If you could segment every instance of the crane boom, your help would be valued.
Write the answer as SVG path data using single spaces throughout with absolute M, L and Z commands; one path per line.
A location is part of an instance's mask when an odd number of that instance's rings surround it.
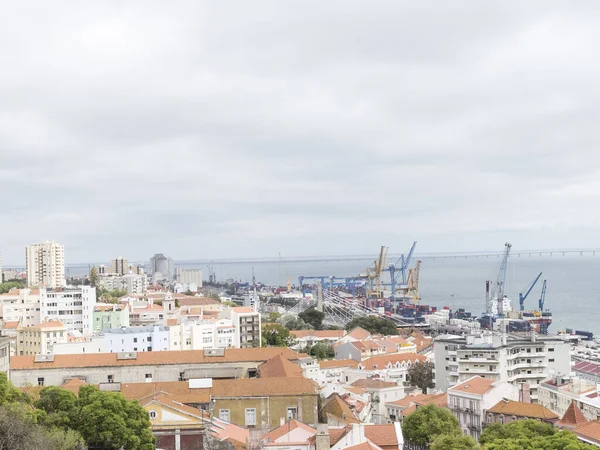
M 506 274 L 508 259 L 512 245 L 510 243 L 506 243 L 504 252 L 500 267 L 496 281 L 492 288 L 490 296 L 490 302 L 498 301 L 500 305 L 504 296 L 504 287 L 506 279 Z M 488 302 L 487 308 L 487 312 L 491 312 L 491 306 Z
M 535 286 L 542 275 L 542 272 L 540 272 L 531 284 L 526 293 L 525 294 L 521 293 L 519 295 L 520 310 L 524 312 L 524 302 L 525 300 L 531 292 L 534 287 Z
M 543 312 L 544 308 L 545 299 L 546 293 L 547 284 L 547 280 L 543 280 L 542 289 L 541 295 L 539 301 L 539 309 L 540 313 Z

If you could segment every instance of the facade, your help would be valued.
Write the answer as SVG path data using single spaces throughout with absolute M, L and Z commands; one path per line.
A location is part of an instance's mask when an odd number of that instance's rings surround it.
M 506 424 L 518 420 L 523 420 L 532 419 L 551 424 L 558 422 L 559 418 L 557 414 L 554 413 L 542 405 L 503 399 L 486 411 L 486 423 L 491 424 L 495 423 Z
M 600 420 L 600 398 L 597 384 L 586 379 L 557 376 L 546 380 L 540 383 L 538 390 L 538 402 L 561 417 L 563 417 L 573 402 L 583 414 L 587 420 L 592 421 Z
M 118 304 L 103 304 L 97 303 L 94 305 L 93 320 L 93 334 L 95 335 L 104 330 L 125 327 L 130 327 L 129 312 L 126 305 Z
M 425 356 L 412 353 L 410 354 L 397 354 L 377 356 L 368 359 L 357 363 L 356 368 L 348 368 L 343 371 L 342 381 L 346 383 L 352 383 L 357 380 L 371 378 L 379 378 L 385 381 L 403 382 L 408 380 L 408 371 L 412 365 L 427 360 Z
M 88 286 L 84 286 L 77 288 L 48 290 L 44 288 L 40 289 L 40 321 L 60 320 L 65 326 L 68 331 L 77 330 L 87 337 L 93 333 L 93 316 L 96 303 L 96 288 Z
M 85 339 L 77 339 L 69 340 L 69 342 L 63 343 L 58 343 L 54 344 L 53 351 L 53 355 L 76 355 L 90 353 L 106 353 L 105 336 L 92 336 Z
M 172 259 L 164 256 L 163 254 L 155 254 L 150 260 L 150 274 L 156 282 L 156 278 L 168 280 L 170 281 L 173 277 L 174 270 L 173 263 Z
M 391 402 L 399 400 L 404 397 L 405 393 L 403 384 L 375 379 L 360 379 L 351 384 L 355 388 L 362 388 L 369 394 L 371 401 L 371 416 L 374 424 L 383 424 L 387 423 L 386 402 Z
M 121 257 L 115 259 L 110 261 L 109 269 L 109 273 L 114 274 L 121 276 L 129 273 L 129 264 L 128 260 Z
M 169 351 L 169 330 L 166 326 L 155 325 L 153 326 L 146 326 L 123 328 L 118 328 L 105 330 L 101 333 L 105 338 L 105 346 L 106 352 L 110 353 L 129 352 Z
M 5 323 L 10 322 L 17 322 L 24 326 L 32 326 L 40 324 L 40 291 L 37 289 L 13 289 L 7 293 L 0 295 L 0 306 L 2 313 L 2 318 Z
M 147 291 L 148 281 L 146 274 L 127 273 L 123 275 L 109 274 L 99 276 L 99 282 L 101 287 L 108 290 L 125 290 L 130 295 L 142 295 Z
M 258 371 L 258 366 L 264 362 L 281 353 L 287 358 L 293 360 L 307 356 L 282 348 L 248 348 L 244 349 L 232 349 L 197 351 L 176 351 L 82 354 L 75 357 L 71 355 L 51 355 L 45 360 L 35 360 L 33 356 L 16 356 L 10 359 L 11 380 L 15 386 L 34 385 L 41 383 L 47 386 L 61 386 L 67 379 L 78 378 L 90 384 L 97 384 L 109 382 L 134 383 L 142 383 L 149 379 L 159 382 L 185 380 L 197 378 L 230 379 L 255 377 Z
M 208 348 L 239 348 L 236 339 L 236 331 L 232 321 L 227 319 L 221 319 L 219 320 L 212 320 L 194 321 L 186 322 L 169 326 L 170 342 L 170 350 L 200 350 Z
M 478 376 L 474 376 L 459 384 L 449 388 L 447 393 L 448 407 L 457 418 L 464 434 L 471 435 L 475 440 L 479 440 L 486 418 L 485 412 L 490 409 L 503 399 L 517 400 L 518 396 L 518 391 L 517 387 L 502 381 L 493 381 L 489 379 Z
M 0 372 L 3 372 L 9 374 L 10 370 L 10 345 L 11 341 L 10 337 L 4 336 L 0 336 Z
M 260 314 L 250 307 L 234 307 L 229 309 L 225 309 L 220 315 L 231 320 L 235 329 L 234 347 L 238 348 L 260 347 L 262 335 L 261 328 L 261 318 Z
M 20 325 L 17 329 L 16 355 L 33 355 L 40 354 L 45 355 L 52 354 L 54 349 L 54 345 L 61 343 L 66 343 L 68 340 L 67 330 L 63 324 L 57 320 L 42 323 L 36 326 L 25 327 Z
M 46 241 L 41 243 L 31 245 L 26 247 L 26 269 L 28 286 L 33 287 L 43 287 L 55 288 L 65 286 L 65 273 L 64 246 L 52 241 Z
M 202 287 L 202 281 L 203 283 L 202 274 L 202 270 L 198 269 L 187 269 L 177 268 L 177 282 L 183 284 L 195 284 L 198 288 Z
M 495 380 L 505 381 L 515 385 L 529 383 L 532 402 L 537 402 L 537 391 L 539 383 L 548 377 L 550 373 L 559 374 L 567 374 L 571 372 L 569 344 L 555 337 L 541 336 L 531 333 L 528 339 L 512 334 L 500 334 L 483 333 L 464 337 L 449 335 L 439 336 L 434 342 L 436 389 L 445 390 L 476 375 Z

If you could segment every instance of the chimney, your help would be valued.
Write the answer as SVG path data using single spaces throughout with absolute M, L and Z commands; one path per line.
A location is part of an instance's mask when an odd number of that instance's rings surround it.
M 315 445 L 315 450 L 330 450 L 330 440 L 329 429 L 327 424 L 317 424 L 317 431 Z
M 353 424 L 352 423 L 351 438 L 352 442 L 348 445 L 353 446 L 359 444 L 365 441 L 364 430 L 364 424 L 362 423 L 355 424 L 357 423 Z
M 530 385 L 527 383 L 522 383 L 520 384 L 519 397 L 519 401 L 525 403 L 531 403 L 530 389 Z
M 260 428 L 249 428 L 249 440 L 247 448 L 249 450 L 259 450 L 261 447 L 261 439 L 265 431 Z

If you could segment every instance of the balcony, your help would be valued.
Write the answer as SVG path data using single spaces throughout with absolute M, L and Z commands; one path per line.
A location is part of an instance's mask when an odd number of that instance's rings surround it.
M 511 371 L 518 369 L 525 369 L 535 367 L 547 367 L 548 363 L 543 360 L 541 361 L 533 361 L 533 360 L 530 362 L 523 362 L 516 364 L 507 366 L 506 370 L 510 372 Z
M 510 372 L 509 371 L 508 381 L 511 382 L 520 379 L 542 379 L 546 377 L 547 375 L 543 373 L 532 373 L 528 374 L 526 373 L 522 373 L 511 375 L 510 376 Z

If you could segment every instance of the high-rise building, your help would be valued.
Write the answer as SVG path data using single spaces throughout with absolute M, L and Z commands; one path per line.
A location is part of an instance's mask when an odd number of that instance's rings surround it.
M 65 286 L 65 273 L 64 246 L 52 241 L 44 241 L 44 242 L 30 245 L 26 247 L 26 263 L 27 281 L 29 286 L 41 286 L 53 288 Z
M 173 271 L 173 263 L 172 258 L 166 257 L 162 254 L 155 254 L 150 260 L 150 274 L 155 280 L 156 278 L 170 280 L 173 278 L 174 269 Z M 159 276 L 156 275 L 159 274 Z
M 128 260 L 122 257 L 118 257 L 110 262 L 110 267 L 109 272 L 114 274 L 115 273 L 121 276 L 129 273 L 129 265 Z
M 202 269 L 187 269 L 177 268 L 177 282 L 184 284 L 191 284 L 191 283 L 195 284 L 198 288 L 202 287 Z

